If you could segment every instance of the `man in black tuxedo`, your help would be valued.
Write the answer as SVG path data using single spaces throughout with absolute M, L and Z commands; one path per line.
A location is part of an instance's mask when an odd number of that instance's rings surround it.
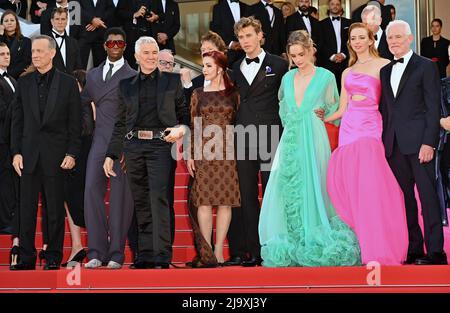
M 55 68 L 67 74 L 72 74 L 74 70 L 82 69 L 81 59 L 79 47 L 77 41 L 66 34 L 65 30 L 68 23 L 68 13 L 66 9 L 62 8 L 54 8 L 51 17 L 52 31 L 46 35 L 54 38 L 57 44 L 57 51 L 56 55 L 53 59 L 53 64 Z
M 93 63 L 93 67 L 97 67 L 103 62 L 106 57 L 106 53 L 103 46 L 104 42 L 103 39 L 105 31 L 110 25 L 109 25 L 113 18 L 115 11 L 115 7 L 112 0 L 77 0 L 80 3 L 81 11 L 82 39 L 80 39 L 80 45 L 81 57 L 83 68 L 87 67 L 90 52 L 92 49 Z
M 278 92 L 282 77 L 288 71 L 288 65 L 286 61 L 279 57 L 265 52 L 260 46 L 263 36 L 261 23 L 253 17 L 243 17 L 235 26 L 235 31 L 240 44 L 246 53 L 246 57 L 242 58 L 233 65 L 233 81 L 239 92 L 240 98 L 240 107 L 237 112 L 235 125 L 236 139 L 237 163 L 241 197 L 241 208 L 233 209 L 232 219 L 228 236 L 231 258 L 224 265 L 237 265 L 250 266 L 261 265 L 260 246 L 258 232 L 260 206 L 258 198 L 258 175 L 261 171 L 262 188 L 263 194 L 269 178 L 271 164 L 281 133 L 281 121 L 278 113 L 279 109 Z
M 375 39 L 375 46 L 381 58 L 385 58 L 391 60 L 393 59 L 393 55 L 390 50 L 387 43 L 386 35 L 385 31 L 381 28 L 380 24 L 382 23 L 382 18 L 380 9 L 378 7 L 371 5 L 367 5 L 364 9 L 361 14 L 362 22 L 367 25 L 369 29 L 373 32 Z
M 44 269 L 49 270 L 59 269 L 63 254 L 64 232 L 65 228 L 64 189 L 64 171 L 72 169 L 75 165 L 75 161 L 80 149 L 81 141 L 81 109 L 79 89 L 76 80 L 72 77 L 61 72 L 53 67 L 52 60 L 56 54 L 56 43 L 50 36 L 42 35 L 34 38 L 32 45 L 32 59 L 37 71 L 19 78 L 17 96 L 13 111 L 11 141 L 11 152 L 13 156 L 13 167 L 21 179 L 19 222 L 20 262 L 16 265 L 11 266 L 10 270 L 31 270 L 35 268 L 36 256 L 35 242 L 36 220 L 38 205 L 38 195 L 41 190 L 46 198 L 46 208 L 48 219 L 48 246 L 45 252 L 46 263 Z
M 362 5 L 353 11 L 352 16 L 352 22 L 363 22 L 362 17 L 362 13 L 365 8 L 369 5 L 375 5 L 380 9 L 382 18 L 381 28 L 385 31 L 386 27 L 392 19 L 392 16 L 390 10 L 387 6 L 384 5 L 385 0 L 378 0 L 380 1 L 374 0 L 376 1 L 369 1 L 365 4 Z
M 160 50 L 167 49 L 171 50 L 174 54 L 176 53 L 175 49 L 174 38 L 180 30 L 180 16 L 178 3 L 173 0 L 153 0 L 152 5 L 152 11 L 154 11 L 157 16 L 157 20 L 153 23 L 152 28 L 153 37 L 157 40 Z
M 285 28 L 283 16 L 281 10 L 280 10 L 272 4 L 272 0 L 259 0 L 261 1 L 249 7 L 249 15 L 253 16 L 261 22 L 264 35 L 264 43 L 262 47 L 265 51 L 276 55 L 280 55 L 285 52 L 285 47 L 286 39 L 284 38 L 285 34 Z
M 309 14 L 309 9 L 311 5 L 311 0 L 298 0 L 299 10 L 293 14 L 289 16 L 286 20 L 286 34 L 285 38 L 288 39 L 289 35 L 292 31 L 301 30 L 307 30 L 316 45 L 318 45 L 320 38 L 320 30 L 319 21 L 315 18 Z
M 12 222 L 13 216 L 16 211 L 16 183 L 11 164 L 10 141 L 12 106 L 17 85 L 15 80 L 7 74 L 7 68 L 10 63 L 10 52 L 8 46 L 4 43 L 0 43 L 0 234 L 13 234 Z
M 40 30 L 41 34 L 50 34 L 53 27 L 51 21 L 52 13 L 55 8 L 63 8 L 69 11 L 68 22 L 65 28 L 66 35 L 79 41 L 81 38 L 82 32 L 81 23 L 77 23 L 75 15 L 76 13 L 76 5 L 69 6 L 68 0 L 56 0 L 56 2 L 49 2 L 46 10 L 44 10 L 41 16 L 40 26 Z
M 439 141 L 440 99 L 440 86 L 438 70 L 431 61 L 416 54 L 409 48 L 414 39 L 409 26 L 406 22 L 398 20 L 390 23 L 387 28 L 389 48 L 394 55 L 394 61 L 383 68 L 380 73 L 380 77 L 382 84 L 382 94 L 380 108 L 383 119 L 383 133 L 382 137 L 388 162 L 404 194 L 409 236 L 409 245 L 406 263 L 422 265 L 439 264 L 447 264 L 447 259 L 443 249 L 444 239 L 439 202 L 436 189 L 435 168 L 435 149 Z M 427 256 L 424 256 L 424 241 L 418 219 L 418 208 L 414 191 L 415 184 L 418 190 L 422 209 Z
M 325 18 L 320 22 L 321 32 L 322 35 L 318 50 L 319 56 L 319 64 L 332 72 L 335 76 L 339 92 L 341 88 L 341 77 L 342 73 L 348 65 L 348 61 L 349 55 L 347 46 L 348 36 L 348 30 L 352 21 L 341 16 L 343 12 L 341 0 L 329 0 L 329 18 Z
M 26 19 L 27 12 L 28 6 L 28 1 L 26 0 L 0 0 L 0 8 L 4 10 L 11 10 L 16 13 L 19 17 Z
M 107 177 L 117 175 L 113 170 L 114 160 L 120 159 L 124 153 L 130 187 L 135 204 L 135 214 L 138 227 L 138 255 L 131 269 L 154 268 L 168 268 L 172 258 L 171 227 L 169 201 L 167 189 L 170 180 L 172 164 L 172 143 L 183 137 L 188 128 L 189 113 L 185 101 L 179 74 L 158 71 L 158 42 L 151 37 L 141 37 L 136 43 L 136 58 L 140 66 L 140 73 L 130 78 L 122 80 L 119 86 L 119 105 L 118 116 L 111 139 L 104 164 L 104 170 Z
M 210 23 L 210 30 L 218 34 L 224 41 L 228 48 L 227 56 L 228 58 L 228 66 L 230 67 L 239 59 L 244 56 L 244 52 L 240 46 L 238 41 L 234 32 L 234 24 L 240 20 L 240 18 L 249 16 L 249 6 L 238 0 L 220 0 L 213 8 L 212 19 Z

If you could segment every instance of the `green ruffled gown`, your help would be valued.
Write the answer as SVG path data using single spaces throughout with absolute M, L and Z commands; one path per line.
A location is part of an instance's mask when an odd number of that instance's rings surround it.
M 294 77 L 297 70 L 292 70 L 284 75 L 279 91 L 280 115 L 284 129 L 272 166 L 270 177 L 264 194 L 259 223 L 259 232 L 263 265 L 269 267 L 306 266 L 351 266 L 360 264 L 360 251 L 357 239 L 352 230 L 337 216 L 327 193 L 326 184 L 327 167 L 331 152 L 325 125 L 313 111 L 318 108 L 324 108 L 326 116 L 337 110 L 339 98 L 334 75 L 326 69 L 318 67 L 305 93 L 301 105 L 297 107 L 294 91 Z

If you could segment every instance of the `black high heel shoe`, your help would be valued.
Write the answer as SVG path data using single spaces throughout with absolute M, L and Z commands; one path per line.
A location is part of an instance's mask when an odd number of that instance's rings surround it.
M 46 260 L 45 250 L 41 250 L 38 255 L 39 261 L 40 266 L 42 266 L 42 260 Z
M 19 248 L 20 247 L 15 245 L 15 247 L 14 245 L 10 251 L 10 266 L 14 266 L 18 264 L 20 261 Z
M 83 261 L 86 257 L 87 255 L 85 250 L 83 249 L 79 251 L 78 251 L 74 257 L 70 260 L 67 260 L 69 261 L 60 265 L 63 267 L 73 267 L 77 265 L 79 263 L 81 263 L 82 266 Z

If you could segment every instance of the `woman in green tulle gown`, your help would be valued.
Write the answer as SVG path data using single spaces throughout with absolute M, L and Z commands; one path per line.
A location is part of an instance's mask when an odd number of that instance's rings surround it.
M 260 217 L 259 228 L 263 266 L 272 267 L 297 266 L 351 266 L 360 264 L 360 252 L 357 238 L 351 229 L 338 218 L 326 192 L 326 179 L 327 167 L 331 152 L 324 122 L 316 115 L 316 110 L 323 109 L 326 117 L 338 108 L 339 98 L 334 75 L 326 69 L 314 66 L 313 61 L 314 50 L 313 43 L 306 31 L 296 31 L 290 35 L 287 47 L 291 63 L 295 63 L 298 69 L 294 69 L 285 74 L 279 91 L 280 107 L 280 115 L 284 129 L 273 163 L 269 181 L 265 191 Z

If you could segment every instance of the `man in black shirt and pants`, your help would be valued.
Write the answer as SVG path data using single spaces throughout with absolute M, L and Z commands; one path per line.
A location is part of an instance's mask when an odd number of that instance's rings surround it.
M 104 170 L 107 177 L 117 175 L 113 170 L 113 160 L 121 158 L 123 151 L 127 168 L 128 177 L 135 204 L 135 211 L 138 228 L 138 253 L 137 258 L 131 268 L 135 269 L 150 268 L 168 268 L 172 258 L 171 228 L 169 202 L 167 188 L 169 183 L 172 164 L 171 153 L 172 143 L 183 137 L 186 131 L 189 118 L 179 74 L 160 72 L 157 67 L 159 49 L 157 41 L 151 37 L 141 37 L 136 43 L 136 50 L 135 57 L 140 66 L 140 73 L 133 77 L 121 81 L 119 88 L 119 114 L 109 146 L 104 164 Z

